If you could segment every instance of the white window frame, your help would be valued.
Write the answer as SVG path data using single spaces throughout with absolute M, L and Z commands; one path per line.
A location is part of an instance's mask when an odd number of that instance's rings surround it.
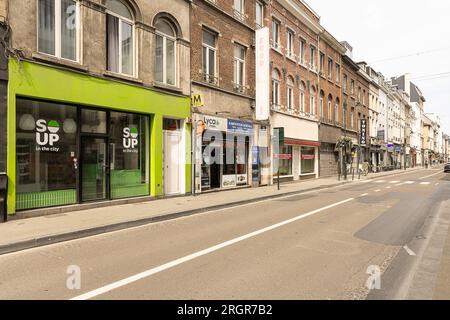
M 332 114 L 332 100 L 328 99 L 327 105 L 328 113 L 328 120 L 331 121 L 333 119 Z
M 328 79 L 331 80 L 332 80 L 333 73 L 334 61 L 330 58 L 328 58 Z
M 261 21 L 255 21 L 257 27 L 260 28 L 262 28 L 264 25 L 264 6 L 260 1 L 256 1 L 256 11 L 255 20 L 258 15 L 258 8 L 260 8 L 261 12 Z
M 80 59 L 81 55 L 80 53 L 81 41 L 81 20 L 80 16 L 81 12 L 80 7 L 80 0 L 75 0 L 75 4 L 76 8 L 75 10 L 76 18 L 76 49 L 75 47 L 76 55 L 76 60 L 67 59 L 61 56 L 61 48 L 62 44 L 61 37 L 61 28 L 62 24 L 61 19 L 61 0 L 53 0 L 55 4 L 55 14 L 54 18 L 55 32 L 55 37 L 54 41 L 55 45 L 55 55 L 39 51 L 39 4 L 40 0 L 36 0 L 36 51 L 42 54 L 49 56 L 55 57 L 62 60 L 73 62 L 80 63 Z
M 242 21 L 246 20 L 245 19 L 245 0 L 233 0 L 233 7 L 235 15 L 235 17 Z M 238 8 L 236 6 L 236 1 L 239 1 L 241 6 L 242 7 Z
M 334 118 L 335 122 L 339 122 L 339 105 L 337 101 L 336 100 L 335 105 Z
M 340 83 L 341 79 L 341 74 L 340 76 L 341 71 L 341 67 L 339 63 L 335 63 L 336 69 L 336 82 L 339 83 Z
M 157 30 L 155 30 L 156 35 L 162 37 L 163 39 L 163 82 L 161 83 L 171 86 L 178 86 L 178 50 L 177 46 L 178 46 L 176 37 L 172 37 L 163 33 L 162 33 Z M 174 43 L 174 57 L 175 57 L 174 61 L 175 65 L 174 64 L 175 72 L 175 83 L 173 84 L 168 84 L 167 81 L 167 51 L 166 53 L 167 45 L 167 41 L 168 39 L 173 41 Z M 166 21 L 166 23 L 168 23 L 172 29 L 173 33 L 176 35 L 176 32 L 170 22 Z M 156 60 L 156 54 L 155 56 L 155 62 Z M 155 43 L 155 47 L 156 49 L 156 45 Z
M 286 55 L 290 58 L 292 59 L 294 56 L 294 48 L 295 34 L 292 30 L 288 28 L 286 32 Z
M 313 69 L 317 69 L 317 56 L 316 58 L 317 52 L 317 48 L 315 46 L 311 45 L 310 46 L 310 67 Z
M 205 77 L 206 76 L 210 77 L 210 73 L 209 66 L 210 68 L 209 60 L 209 56 L 210 58 L 209 52 L 212 51 L 214 52 L 214 71 L 213 76 L 216 80 L 218 72 L 217 67 L 217 34 L 208 30 L 204 28 L 202 30 L 202 48 L 206 48 L 207 52 L 206 56 L 202 57 L 202 62 L 203 64 L 203 59 L 206 59 L 206 64 L 204 64 L 208 70 L 203 70 L 202 71 Z M 207 32 L 213 35 L 215 40 L 215 46 L 213 47 L 203 42 L 203 32 Z M 202 55 L 203 55 L 203 49 L 202 51 Z M 202 68 L 203 69 L 203 65 Z
M 272 18 L 272 48 L 273 48 L 278 51 L 280 51 L 281 46 L 280 41 L 280 33 L 281 25 L 279 21 L 274 18 Z M 276 33 L 274 32 L 277 31 Z
M 110 11 L 106 9 L 106 14 L 113 16 L 119 19 L 119 30 L 118 28 L 119 36 L 119 55 L 118 59 L 119 63 L 118 74 L 123 75 L 129 77 L 136 77 L 137 64 L 136 53 L 138 51 L 137 47 L 135 27 L 135 22 Z M 121 46 L 122 42 L 122 21 L 130 25 L 131 25 L 133 45 L 132 48 L 132 74 L 130 75 L 122 72 L 122 50 Z M 106 33 L 108 33 L 108 29 L 106 27 Z M 110 73 L 114 71 L 108 70 Z
M 305 112 L 305 88 L 301 83 L 300 86 L 300 101 L 299 99 L 300 107 L 300 112 L 303 113 Z
M 316 91 L 312 89 L 310 91 L 310 111 L 312 115 L 316 115 L 316 108 L 317 98 L 316 100 L 317 91 Z
M 236 55 L 234 55 L 234 67 L 233 65 L 234 71 L 234 84 L 241 87 L 243 92 L 245 86 L 246 80 L 246 64 L 245 64 L 247 49 L 246 47 L 237 43 L 234 43 L 234 47 L 238 47 L 243 50 L 244 54 L 244 58 L 242 60 L 240 57 L 236 57 Z M 238 83 L 237 80 L 239 73 L 240 75 L 241 67 L 242 69 L 242 83 Z
M 292 112 L 294 109 L 294 84 L 288 84 L 287 82 L 287 100 L 286 107 L 289 112 Z
M 277 106 L 281 105 L 280 104 L 280 80 L 278 80 L 273 77 L 272 78 L 272 105 Z M 276 94 L 276 98 L 275 96 Z M 275 98 L 277 99 L 274 99 Z
M 301 65 L 305 65 L 306 61 L 306 40 L 302 38 L 300 38 L 299 58 L 299 62 Z

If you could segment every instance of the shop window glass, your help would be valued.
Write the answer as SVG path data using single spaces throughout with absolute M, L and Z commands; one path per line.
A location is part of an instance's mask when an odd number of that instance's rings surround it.
M 288 176 L 292 175 L 292 161 L 293 153 L 292 146 L 284 146 L 280 148 L 280 153 L 278 156 L 278 160 L 279 170 L 280 176 Z M 274 174 L 278 173 L 274 167 Z
M 16 163 L 17 167 L 16 172 L 17 193 L 16 206 L 17 210 L 73 204 L 77 202 L 76 181 L 78 162 L 76 153 L 77 129 L 77 111 L 76 107 L 54 103 L 33 101 L 24 99 L 17 99 L 17 110 Z
M 111 191 L 111 198 L 114 199 L 149 195 L 149 152 L 148 148 L 149 134 L 149 128 L 148 117 L 140 115 L 115 112 L 111 112 L 110 143 Z
M 84 133 L 96 133 L 107 134 L 107 117 L 105 111 L 99 111 L 95 110 L 83 109 L 81 113 L 81 124 L 82 122 L 81 131 Z
M 311 147 L 302 147 L 301 150 L 301 174 L 311 174 L 315 172 L 315 148 Z

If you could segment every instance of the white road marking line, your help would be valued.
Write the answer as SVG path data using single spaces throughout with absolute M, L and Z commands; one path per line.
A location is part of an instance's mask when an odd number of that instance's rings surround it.
M 389 186 L 387 187 L 385 188 L 387 189 L 391 189 L 391 187 Z
M 240 242 L 254 237 L 292 223 L 306 218 L 327 210 L 347 203 L 356 199 L 354 198 L 349 198 L 349 199 L 341 201 L 325 207 L 320 208 L 315 210 L 270 226 L 219 244 L 195 253 L 186 256 L 140 273 L 118 281 L 75 297 L 69 300 L 87 300 L 132 283 L 143 279 L 166 270 L 203 256 Z
M 369 195 L 369 193 L 365 193 L 360 196 L 360 197 L 364 197 Z
M 429 185 L 432 183 L 428 182 L 421 182 L 420 185 Z
M 440 172 L 442 171 L 435 173 L 424 177 L 418 178 L 421 180 L 423 180 L 427 178 L 435 176 L 442 173 Z
M 406 181 L 405 184 L 411 185 L 415 183 L 414 181 Z
M 376 193 L 378 192 L 382 192 L 380 191 L 382 190 L 378 189 L 373 192 L 377 192 Z
M 387 181 L 385 180 L 379 180 L 375 181 L 375 183 L 383 183 Z
M 402 248 L 411 256 L 416 256 L 415 252 L 414 252 L 406 245 Z
M 399 181 L 392 181 L 388 183 L 392 184 L 395 184 L 401 182 Z

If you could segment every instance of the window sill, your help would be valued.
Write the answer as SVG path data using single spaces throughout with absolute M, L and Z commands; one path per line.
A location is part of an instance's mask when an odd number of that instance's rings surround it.
M 37 52 L 33 52 L 35 53 L 32 53 L 32 58 L 39 61 L 44 62 L 50 63 L 56 65 L 73 69 L 86 72 L 88 71 L 88 67 L 84 66 L 77 62 L 59 58 L 49 55 Z
M 139 84 L 143 84 L 143 81 L 140 79 L 136 78 L 132 76 L 128 76 L 126 75 L 113 72 L 109 71 L 104 71 L 103 74 L 105 76 L 121 80 L 123 80 L 136 83 Z
M 162 89 L 179 93 L 182 93 L 182 89 L 179 87 L 171 85 L 166 84 L 161 82 L 155 81 L 153 83 L 154 88 Z
M 297 61 L 296 61 L 294 56 L 290 55 L 286 55 L 286 58 L 296 64 L 297 64 Z
M 273 46 L 271 46 L 271 49 L 282 56 L 283 56 L 283 53 L 280 49 Z

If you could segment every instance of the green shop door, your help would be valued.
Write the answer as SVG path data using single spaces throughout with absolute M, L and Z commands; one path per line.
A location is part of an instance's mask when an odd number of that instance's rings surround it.
M 83 202 L 104 200 L 109 199 L 109 177 L 108 144 L 106 138 L 88 137 L 82 137 L 81 144 L 81 201 Z

